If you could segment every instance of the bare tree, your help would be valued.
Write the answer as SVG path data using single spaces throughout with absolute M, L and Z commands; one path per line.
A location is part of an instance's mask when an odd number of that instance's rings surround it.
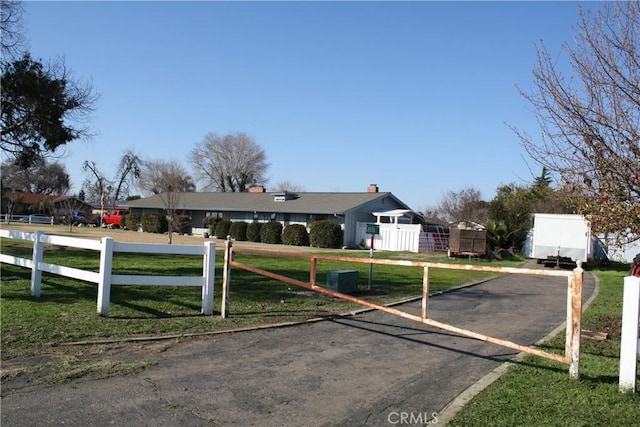
M 7 58 L 12 59 L 18 56 L 25 44 L 24 35 L 24 31 L 22 23 L 22 15 L 24 11 L 20 1 L 10 0 L 0 0 L 0 26 L 1 54 L 3 63 Z
M 202 183 L 201 187 L 205 190 L 227 192 L 245 192 L 253 185 L 264 182 L 265 176 L 268 166 L 265 153 L 252 137 L 243 132 L 237 132 L 222 137 L 214 133 L 208 133 L 202 142 L 196 145 L 191 152 L 189 158 L 195 172 L 196 180 Z
M 459 191 L 448 191 L 445 195 L 433 213 L 438 217 L 450 222 L 459 221 L 465 221 L 474 222 L 480 224 L 485 224 L 487 219 L 488 204 L 481 199 L 481 194 L 478 190 L 471 188 L 467 188 Z
M 106 177 L 98 168 L 96 162 L 92 161 L 85 161 L 83 164 L 83 170 L 90 176 L 84 180 L 83 190 L 88 199 L 95 202 L 100 201 L 109 200 L 111 195 L 112 185 L 110 181 Z
M 130 188 L 140 176 L 142 161 L 132 150 L 128 150 L 121 156 L 116 174 L 113 180 L 115 184 L 114 189 L 114 194 L 115 200 L 128 197 Z
M 284 180 L 279 182 L 275 186 L 273 191 L 280 192 L 288 192 L 295 193 L 302 192 L 306 191 L 302 185 L 292 182 L 288 180 Z
M 142 160 L 133 150 L 127 150 L 123 154 L 119 161 L 117 169 L 113 179 L 106 178 L 105 174 L 100 171 L 95 161 L 85 161 L 83 165 L 83 170 L 89 174 L 83 185 L 83 189 L 87 197 L 91 200 L 96 201 L 103 197 L 108 201 L 112 201 L 114 203 L 118 200 L 127 198 L 130 194 L 130 190 L 140 176 Z
M 2 191 L 2 210 L 5 214 L 5 220 L 8 225 L 11 221 L 11 219 L 15 212 L 17 207 L 24 205 L 24 195 L 18 195 L 15 190 L 7 190 L 6 192 L 3 186 Z
M 69 227 L 69 232 L 73 232 L 73 226 L 78 224 L 76 217 L 77 214 L 81 214 L 83 217 L 87 215 L 87 212 L 83 212 L 82 210 L 85 205 L 82 201 L 74 197 L 68 197 L 60 201 L 60 205 L 62 209 L 64 217 L 63 220 Z
M 537 49 L 537 59 L 533 72 L 535 89 L 533 93 L 520 92 L 533 107 L 542 132 L 541 139 L 534 139 L 525 132 L 514 129 L 523 146 L 535 161 L 560 178 L 561 189 L 572 198 L 578 212 L 590 219 L 593 230 L 599 232 L 616 232 L 618 243 L 632 242 L 640 237 L 640 3 L 636 1 L 599 3 L 596 11 L 579 10 L 579 22 L 575 32 L 574 45 L 564 44 L 563 50 L 568 56 L 573 74 L 568 78 L 560 71 L 556 61 L 541 42 Z
M 150 193 L 158 195 L 164 205 L 168 228 L 168 243 L 172 244 L 172 235 L 174 230 L 179 224 L 180 219 L 179 214 L 180 206 L 185 192 L 191 192 L 195 191 L 195 186 L 192 179 L 187 173 L 182 164 L 176 161 L 157 161 L 144 161 L 138 182 L 138 186 L 142 189 Z

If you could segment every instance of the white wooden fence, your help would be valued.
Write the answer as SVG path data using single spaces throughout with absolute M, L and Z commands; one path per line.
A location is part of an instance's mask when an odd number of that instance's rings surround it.
M 640 278 L 632 276 L 624 278 L 623 310 L 622 319 L 620 362 L 619 389 L 623 392 L 630 392 L 634 393 L 636 389 L 637 376 L 638 356 L 640 349 Z
M 374 247 L 376 250 L 399 251 L 408 251 L 417 253 L 419 249 L 419 242 L 422 226 L 418 224 L 408 224 L 380 223 L 379 226 L 379 234 L 374 236 Z M 370 248 L 370 235 L 366 234 L 366 223 L 358 222 L 356 230 L 356 242 L 364 241 L 366 248 Z
M 215 242 L 205 242 L 204 246 L 131 243 L 115 242 L 111 237 L 104 237 L 101 241 L 62 236 L 48 235 L 39 230 L 33 233 L 5 230 L 0 230 L 0 237 L 29 241 L 33 241 L 33 254 L 31 260 L 0 253 L 0 262 L 25 267 L 31 269 L 31 294 L 36 297 L 40 297 L 41 291 L 42 271 L 98 284 L 97 311 L 101 316 L 108 316 L 111 285 L 197 286 L 202 288 L 202 314 L 213 315 L 215 266 Z M 159 254 L 198 255 L 203 256 L 203 269 L 202 276 L 162 276 L 140 275 L 118 275 L 111 272 L 114 252 Z M 98 272 L 89 271 L 43 262 L 45 243 L 69 247 L 100 251 L 100 264 Z

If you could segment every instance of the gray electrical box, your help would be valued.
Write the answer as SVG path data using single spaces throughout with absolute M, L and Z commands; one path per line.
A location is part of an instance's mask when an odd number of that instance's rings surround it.
M 337 292 L 346 293 L 356 292 L 358 289 L 358 271 L 354 270 L 331 270 L 327 272 L 326 279 L 326 288 Z

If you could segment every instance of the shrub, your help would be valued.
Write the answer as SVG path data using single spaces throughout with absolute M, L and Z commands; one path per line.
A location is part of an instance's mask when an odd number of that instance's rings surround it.
M 217 217 L 209 216 L 204 219 L 204 224 L 209 230 L 209 234 L 214 237 L 217 223 L 221 221 L 222 219 Z
M 179 234 L 191 234 L 191 217 L 188 215 L 177 215 L 174 224 L 174 229 L 173 231 Z
M 227 220 L 219 220 L 216 225 L 214 234 L 217 238 L 222 239 L 226 239 L 229 234 L 230 226 L 231 226 L 231 222 Z
M 342 246 L 343 238 L 343 231 L 340 225 L 331 222 L 327 220 L 319 221 L 311 223 L 310 230 L 310 240 L 311 246 L 321 248 L 339 248 Z
M 260 233 L 261 241 L 263 243 L 278 244 L 282 242 L 282 230 L 283 228 L 281 223 L 277 221 L 271 221 L 262 225 Z
M 253 222 L 248 224 L 246 233 L 247 235 L 247 240 L 251 242 L 261 242 L 261 238 L 260 235 L 261 231 L 262 223 L 257 222 Z
M 242 221 L 240 222 L 233 222 L 229 229 L 229 234 L 232 239 L 239 241 L 247 241 L 247 228 L 248 224 Z
M 143 214 L 141 219 L 142 227 L 145 232 L 156 233 L 165 233 L 168 229 L 168 225 L 165 216 L 159 214 L 151 213 L 149 214 Z
M 124 221 L 125 223 L 125 227 L 129 230 L 138 231 L 140 224 L 141 226 L 142 220 L 142 215 L 137 213 L 132 213 L 125 215 Z
M 303 246 L 309 246 L 309 235 L 305 226 L 301 224 L 291 224 L 284 228 L 282 235 L 282 239 L 283 243 L 288 245 Z

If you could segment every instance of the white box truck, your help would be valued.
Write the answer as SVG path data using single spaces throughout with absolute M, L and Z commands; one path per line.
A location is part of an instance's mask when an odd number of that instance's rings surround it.
M 583 216 L 572 214 L 551 214 L 533 213 L 534 223 L 533 227 L 532 250 L 531 258 L 537 259 L 538 263 L 543 263 L 547 266 L 575 266 L 579 259 L 585 263 L 593 260 L 593 241 L 589 223 Z

